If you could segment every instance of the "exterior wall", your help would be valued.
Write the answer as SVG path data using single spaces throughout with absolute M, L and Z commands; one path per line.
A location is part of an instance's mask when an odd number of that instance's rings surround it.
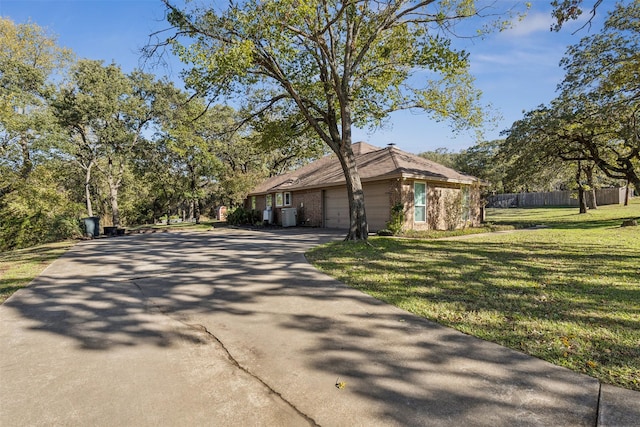
M 388 208 L 384 208 L 385 212 L 376 212 L 379 224 L 370 231 L 376 231 L 382 227 L 383 217 L 391 218 L 391 208 L 397 203 L 403 203 L 405 222 L 403 229 L 426 230 L 436 229 L 443 230 L 461 228 L 480 225 L 483 213 L 480 188 L 476 185 L 469 187 L 469 219 L 464 222 L 462 217 L 463 209 L 462 203 L 463 193 L 459 184 L 453 184 L 426 182 L 427 194 L 427 222 L 416 222 L 414 206 L 414 180 L 391 179 L 372 183 L 364 183 L 365 201 L 367 187 L 376 189 L 376 197 L 380 199 L 387 197 L 389 202 Z M 297 209 L 297 225 L 303 225 L 315 227 L 324 227 L 323 189 L 291 191 L 291 206 L 283 206 Z M 282 224 L 281 207 L 275 207 L 275 195 L 272 194 L 274 217 L 274 224 Z M 262 212 L 266 207 L 266 195 L 256 196 L 256 209 Z M 251 209 L 252 204 L 250 195 L 244 204 L 247 209 Z
M 309 190 L 307 191 L 297 191 L 292 193 L 292 207 L 296 207 L 298 210 L 298 225 L 305 225 L 315 227 L 322 227 L 323 223 L 322 190 Z
M 462 190 L 460 185 L 427 182 L 427 215 L 426 222 L 415 222 L 414 197 L 414 180 L 406 180 L 401 185 L 401 193 L 405 208 L 406 229 L 421 230 L 445 230 L 479 226 L 482 220 L 482 209 L 480 188 L 476 185 L 469 188 L 469 217 L 468 221 L 463 220 Z M 425 182 L 419 180 L 416 182 Z
M 273 224 L 282 225 L 282 208 L 297 208 L 297 225 L 307 225 L 317 227 L 322 227 L 322 194 L 320 190 L 309 190 L 307 191 L 297 191 L 291 192 L 291 204 L 287 206 L 276 207 L 275 202 L 275 193 L 271 193 L 273 216 Z M 252 209 L 253 203 L 251 198 L 255 197 L 255 209 L 261 212 L 265 210 L 267 206 L 266 200 L 268 195 L 248 196 L 244 204 L 245 209 Z

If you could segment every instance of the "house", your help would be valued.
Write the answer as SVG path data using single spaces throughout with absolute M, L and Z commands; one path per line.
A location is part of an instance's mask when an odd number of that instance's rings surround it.
M 352 146 L 363 187 L 366 213 L 370 231 L 374 232 L 386 228 L 395 205 L 401 207 L 404 215 L 403 229 L 423 230 L 430 229 L 452 229 L 478 225 L 483 217 L 480 196 L 480 180 L 418 156 L 400 150 L 393 145 L 381 149 L 360 141 Z M 269 178 L 251 191 L 245 202 L 245 208 L 264 212 L 264 219 L 283 226 L 304 225 L 317 227 L 349 229 L 349 209 L 344 175 L 336 155 L 332 154 L 304 166 L 292 172 Z

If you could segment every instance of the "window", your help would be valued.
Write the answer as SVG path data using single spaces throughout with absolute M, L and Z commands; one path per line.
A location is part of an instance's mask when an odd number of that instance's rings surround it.
M 271 194 L 267 194 L 266 197 L 266 207 L 272 207 L 272 196 Z
M 280 207 L 283 206 L 283 193 L 276 193 L 275 196 L 275 205 L 276 207 Z
M 257 197 L 253 196 L 251 198 L 251 208 L 252 210 L 256 210 L 256 198 Z
M 286 206 L 290 206 L 291 204 L 291 193 L 289 192 L 285 192 L 284 195 L 284 205 Z
M 426 183 L 414 182 L 414 218 L 415 222 L 426 222 Z

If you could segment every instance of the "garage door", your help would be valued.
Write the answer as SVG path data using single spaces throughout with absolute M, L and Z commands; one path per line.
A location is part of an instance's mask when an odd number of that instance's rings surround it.
M 328 189 L 324 191 L 324 227 L 328 228 L 349 229 L 349 209 L 346 188 L 335 188 L 333 189 Z
M 390 216 L 390 209 L 388 189 L 388 183 L 383 183 L 379 184 L 365 184 L 363 185 L 369 230 L 372 232 L 385 228 Z M 349 209 L 346 188 L 335 188 L 324 190 L 324 226 L 328 228 L 349 229 Z
M 365 198 L 365 205 L 368 223 L 370 232 L 374 232 L 386 228 L 386 224 L 390 218 L 389 186 L 388 183 L 374 183 L 372 184 L 364 184 L 363 187 Z

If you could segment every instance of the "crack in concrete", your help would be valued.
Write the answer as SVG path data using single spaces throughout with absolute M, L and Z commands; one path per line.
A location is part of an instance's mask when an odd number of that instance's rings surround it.
M 596 410 L 595 418 L 594 427 L 598 427 L 599 426 L 600 414 L 600 408 L 602 396 L 602 384 L 603 383 L 599 382 L 598 395 Z
M 146 305 L 150 304 L 154 310 L 172 320 L 180 323 L 190 328 L 206 334 L 211 339 L 215 341 L 223 350 L 228 360 L 231 364 L 245 373 L 260 383 L 271 393 L 275 395 L 309 423 L 309 425 L 316 427 L 321 426 L 313 418 L 303 412 L 295 405 L 261 378 L 252 372 L 246 367 L 240 364 L 233 356 L 226 346 L 216 335 L 211 332 L 202 324 L 192 324 L 173 317 L 161 307 L 154 303 L 150 299 L 145 293 L 142 287 L 132 279 L 128 280 L 134 284 L 144 298 Z
M 203 325 L 199 324 L 190 324 L 182 322 L 184 324 L 195 329 L 197 329 L 205 333 L 219 344 L 226 354 L 229 361 L 236 367 L 259 382 L 271 392 L 293 409 L 297 413 L 306 420 L 311 426 L 319 426 L 319 424 L 312 418 L 303 412 L 281 394 L 273 388 L 261 378 L 239 363 L 232 355 L 223 342 Z

